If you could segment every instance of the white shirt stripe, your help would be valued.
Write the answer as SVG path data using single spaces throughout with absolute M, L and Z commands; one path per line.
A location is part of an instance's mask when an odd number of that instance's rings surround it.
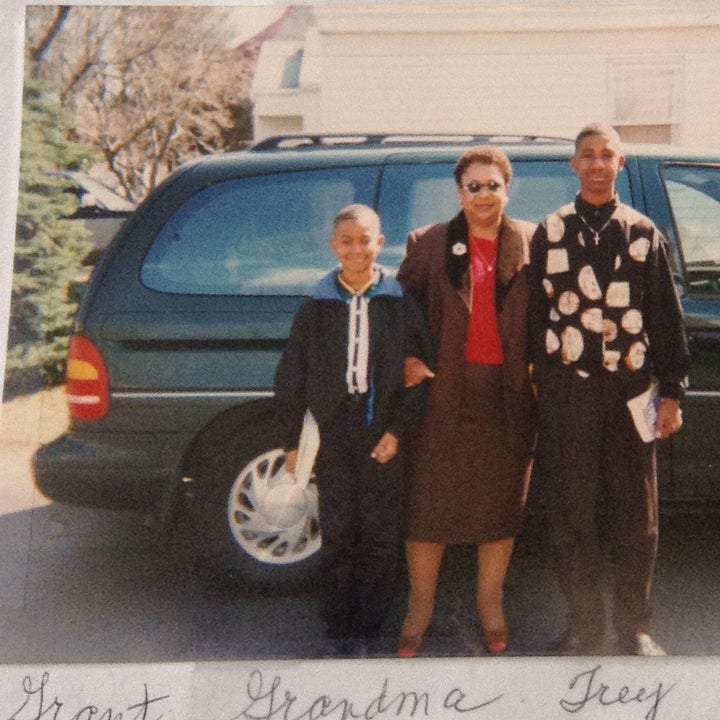
M 369 320 L 368 311 L 369 301 L 363 294 L 357 293 L 349 299 L 348 356 L 346 378 L 349 393 L 368 393 L 368 376 L 369 334 Z

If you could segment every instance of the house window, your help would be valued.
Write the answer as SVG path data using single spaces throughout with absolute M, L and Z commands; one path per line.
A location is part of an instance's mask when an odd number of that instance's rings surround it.
M 301 49 L 286 58 L 284 65 L 281 82 L 281 88 L 286 89 L 298 89 L 300 86 L 300 77 L 302 66 L 304 51 Z

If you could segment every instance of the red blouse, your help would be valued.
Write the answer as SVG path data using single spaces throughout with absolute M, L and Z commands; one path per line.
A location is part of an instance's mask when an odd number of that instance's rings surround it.
M 497 244 L 495 240 L 469 236 L 470 257 L 471 295 L 471 308 L 466 345 L 465 358 L 467 362 L 489 365 L 498 365 L 503 363 L 502 348 L 497 326 L 495 300 L 495 289 Z

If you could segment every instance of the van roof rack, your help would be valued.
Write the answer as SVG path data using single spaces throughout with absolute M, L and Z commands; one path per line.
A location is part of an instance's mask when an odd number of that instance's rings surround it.
M 460 145 L 473 144 L 562 144 L 573 143 L 571 139 L 548 136 L 512 134 L 448 134 L 426 133 L 333 133 L 329 134 L 289 134 L 270 136 L 251 146 L 250 150 L 254 152 L 273 150 L 294 150 L 312 148 L 361 148 L 387 146 L 427 145 L 456 144 Z

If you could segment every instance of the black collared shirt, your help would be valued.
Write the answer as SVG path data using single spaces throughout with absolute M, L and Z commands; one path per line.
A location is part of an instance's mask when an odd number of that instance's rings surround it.
M 609 282 L 613 264 L 619 251 L 618 243 L 623 242 L 623 236 L 618 233 L 618 228 L 611 227 L 616 224 L 610 219 L 618 205 L 618 201 L 616 197 L 600 206 L 594 206 L 583 199 L 578 192 L 575 201 L 575 208 L 577 213 L 579 224 L 578 232 L 582 233 L 586 243 L 585 248 L 589 263 L 593 266 L 599 284 L 604 294 Z M 600 241 L 595 244 L 593 230 L 597 233 Z

